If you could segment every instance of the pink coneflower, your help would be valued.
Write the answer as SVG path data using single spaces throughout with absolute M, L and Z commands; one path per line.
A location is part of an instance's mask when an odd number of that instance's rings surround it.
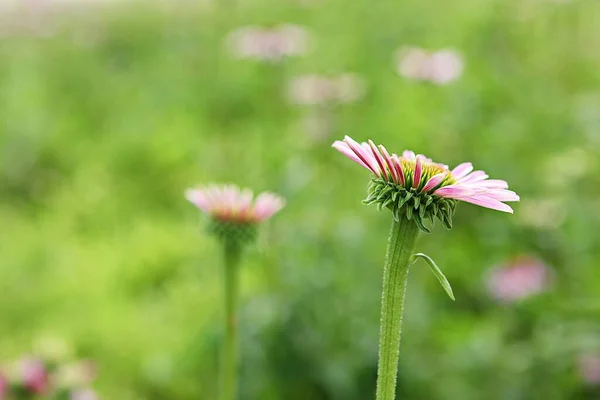
M 464 68 L 462 59 L 459 53 L 455 51 L 447 49 L 431 52 L 418 48 L 406 48 L 398 51 L 396 58 L 398 75 L 411 79 L 430 82 L 435 84 L 442 85 L 447 84 L 459 78 L 462 73 Z
M 530 297 L 546 290 L 550 284 L 551 276 L 551 270 L 540 260 L 536 258 L 528 256 L 520 256 L 503 265 L 497 267 L 491 270 L 486 280 L 488 290 L 491 296 L 500 301 L 510 303 Z
M 46 366 L 42 360 L 35 358 L 24 358 L 19 363 L 20 380 L 25 388 L 31 393 L 38 394 L 45 394 L 49 388 L 49 375 Z
M 581 376 L 584 381 L 590 384 L 599 385 L 600 383 L 600 353 L 596 354 L 589 354 L 581 356 L 578 361 L 579 367 L 579 372 Z
M 284 207 L 285 202 L 280 196 L 266 192 L 259 195 L 253 200 L 253 192 L 248 189 L 241 189 L 234 185 L 230 184 L 226 185 L 210 185 L 194 189 L 188 189 L 185 193 L 185 197 L 204 212 L 215 219 L 222 221 L 241 223 L 258 223 L 268 219 Z
M 519 196 L 508 188 L 507 182 L 500 180 L 490 180 L 484 171 L 473 171 L 473 166 L 470 162 L 463 163 L 451 170 L 446 165 L 435 163 L 429 158 L 411 151 L 404 151 L 401 156 L 391 154 L 381 145 L 377 146 L 370 140 L 366 143 L 358 143 L 347 135 L 344 140 L 334 142 L 333 147 L 352 160 L 372 172 L 375 176 L 370 189 L 370 196 L 365 202 L 391 208 L 398 219 L 403 212 L 410 219 L 414 218 L 422 230 L 422 220 L 426 217 L 432 220 L 436 215 L 447 227 L 451 227 L 451 217 L 457 201 L 462 201 L 492 209 L 512 213 L 512 208 L 503 202 L 519 201 Z
M 301 105 L 316 105 L 340 103 L 349 103 L 357 101 L 364 96 L 365 90 L 365 85 L 364 80 L 355 74 L 349 73 L 346 73 L 335 76 L 307 75 L 297 77 L 289 84 L 288 94 L 291 101 L 296 104 Z
M 8 381 L 0 372 L 0 400 L 6 399 L 5 398 L 6 396 L 8 391 L 9 385 Z
M 255 26 L 251 26 L 238 29 L 230 34 L 227 40 L 228 46 L 231 52 L 238 57 L 266 61 L 278 61 L 285 57 L 300 55 L 306 52 L 309 40 L 307 31 L 302 27 L 290 24 L 284 24 L 270 28 L 264 28 Z

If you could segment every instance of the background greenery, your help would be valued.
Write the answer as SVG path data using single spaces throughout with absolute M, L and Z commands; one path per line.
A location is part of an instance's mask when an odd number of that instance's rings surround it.
M 465 0 L 448 2 L 343 0 L 221 2 L 211 4 L 145 3 L 115 7 L 44 8 L 41 12 L 4 12 L 0 44 L 0 357 L 9 360 L 30 350 L 32 341 L 47 334 L 67 338 L 81 355 L 97 360 L 100 374 L 97 386 L 105 399 L 214 399 L 220 326 L 220 249 L 203 233 L 200 212 L 183 199 L 184 188 L 199 183 L 229 181 L 258 190 L 274 190 L 287 198 L 288 206 L 262 229 L 260 243 L 248 253 L 243 270 L 242 348 L 243 352 L 242 399 L 369 399 L 374 395 L 380 282 L 390 215 L 361 205 L 369 175 L 329 147 L 346 133 L 359 140 L 370 138 L 398 153 L 407 147 L 453 166 L 467 159 L 496 178 L 506 179 L 522 199 L 513 216 L 465 205 L 459 207 L 451 233 L 439 225 L 418 246 L 438 261 L 453 286 L 457 301 L 451 303 L 424 265 L 415 266 L 409 284 L 399 380 L 399 399 L 598 399 L 600 390 L 582 380 L 577 369 L 577 356 L 600 350 L 599 146 L 600 142 L 600 5 L 597 1 Z M 291 105 L 286 98 L 287 81 L 298 74 L 355 72 L 365 79 L 368 89 L 362 101 L 327 108 L 332 121 L 329 134 L 317 139 L 299 122 L 315 110 Z M 225 50 L 224 34 L 243 25 L 268 25 L 281 22 L 303 25 L 313 36 L 308 54 L 274 63 L 235 59 Z M 554 269 L 554 284 L 549 292 L 515 304 L 499 305 L 486 292 L 484 278 L 491 267 L 523 253 L 539 257 Z M 393 52 L 401 45 L 456 49 L 464 55 L 464 77 L 447 87 L 406 81 L 394 73 Z M 551 212 L 538 205 L 548 198 L 557 208 Z

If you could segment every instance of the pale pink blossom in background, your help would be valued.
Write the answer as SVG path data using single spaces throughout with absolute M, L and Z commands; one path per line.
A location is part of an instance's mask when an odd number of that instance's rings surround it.
M 429 82 L 440 85 L 444 85 L 456 80 L 461 76 L 464 69 L 464 64 L 461 56 L 458 52 L 448 49 L 444 49 L 432 52 L 419 48 L 414 48 L 410 47 L 401 49 L 396 52 L 396 67 L 398 74 L 406 78 L 416 80 Z
M 600 385 L 600 353 L 596 354 L 589 354 L 580 356 L 578 362 L 579 372 L 583 380 L 589 384 Z
M 185 197 L 204 212 L 214 218 L 223 221 L 227 221 L 243 223 L 257 223 L 268 219 L 284 207 L 285 203 L 284 199 L 277 195 L 272 193 L 266 192 L 259 194 L 255 199 L 252 191 L 248 189 L 241 189 L 233 184 L 221 185 L 217 185 L 213 184 L 193 189 L 189 189 L 185 191 Z
M 26 388 L 32 393 L 39 394 L 45 394 L 49 388 L 49 376 L 48 371 L 43 361 L 37 358 L 29 357 L 21 360 L 18 362 L 19 376 L 20 380 L 24 386 Z
M 284 24 L 270 28 L 265 28 L 257 26 L 250 26 L 241 28 L 229 34 L 227 40 L 227 44 L 231 53 L 239 58 L 246 59 L 252 59 L 264 61 L 278 61 L 286 57 L 302 55 L 307 51 L 309 44 L 309 35 L 305 28 L 291 24 Z
M 9 384 L 7 379 L 1 374 L 0 375 L 0 400 L 4 400 L 6 398 L 5 396 L 7 395 L 8 389 Z
M 543 166 L 543 177 L 549 187 L 553 189 L 561 189 L 571 187 L 574 181 L 585 178 L 587 174 L 594 170 L 597 164 L 597 156 L 584 148 L 580 147 L 573 147 L 565 149 L 560 152 L 549 157 Z M 561 165 L 568 166 L 568 168 L 556 168 L 557 165 Z
M 329 139 L 334 127 L 332 117 L 329 112 L 318 112 L 313 112 L 303 116 L 299 122 L 300 126 L 299 128 L 306 133 L 306 135 L 311 141 L 305 143 L 309 145 L 313 142 L 321 142 L 324 140 Z
M 566 216 L 566 207 L 563 200 L 559 198 L 546 197 L 542 198 L 528 198 L 523 201 L 520 206 L 519 221 L 521 225 L 537 229 L 544 229 L 548 230 L 555 229 L 561 226 L 565 220 Z
M 503 212 L 513 213 L 513 209 L 503 202 L 519 201 L 519 197 L 515 192 L 508 190 L 507 181 L 492 179 L 482 170 L 474 171 L 473 165 L 469 162 L 463 163 L 451 170 L 445 165 L 436 163 L 424 156 L 407 150 L 400 156 L 396 154 L 391 154 L 381 145 L 377 146 L 371 141 L 358 143 L 347 135 L 344 140 L 334 142 L 333 147 L 352 160 L 370 171 L 377 177 L 420 193 L 459 200 Z
M 547 290 L 551 283 L 552 273 L 550 268 L 542 261 L 534 257 L 528 256 L 520 256 L 494 268 L 489 272 L 486 278 L 486 285 L 490 296 L 499 301 L 509 303 L 524 299 L 538 294 Z
M 70 395 L 70 400 L 98 400 L 99 398 L 95 391 L 91 389 L 80 389 L 73 391 Z
M 350 103 L 360 100 L 364 95 L 366 91 L 366 85 L 363 79 L 358 75 L 351 73 L 344 73 L 342 74 L 333 76 L 315 75 L 317 74 L 299 76 L 293 79 L 290 83 L 288 89 L 288 96 L 291 102 L 300 105 L 319 105 L 337 103 Z
M 87 361 L 80 361 L 67 364 L 60 366 L 56 373 L 56 382 L 58 386 L 65 388 L 79 388 L 84 387 L 91 383 L 96 378 L 96 368 L 93 362 L 85 360 Z

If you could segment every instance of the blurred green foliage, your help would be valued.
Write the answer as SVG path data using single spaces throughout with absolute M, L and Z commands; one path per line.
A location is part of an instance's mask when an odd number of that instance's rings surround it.
M 597 399 L 600 389 L 584 383 L 577 371 L 577 356 L 600 349 L 600 213 L 600 117 L 600 4 L 595 1 L 491 0 L 446 2 L 343 0 L 223 2 L 198 6 L 178 2 L 88 9 L 81 6 L 41 15 L 33 32 L 25 25 L 0 40 L 0 357 L 7 360 L 27 351 L 39 335 L 60 335 L 99 364 L 99 389 L 106 399 L 214 399 L 221 320 L 220 252 L 216 243 L 203 232 L 198 210 L 183 200 L 183 189 L 197 183 L 229 181 L 258 190 L 274 190 L 287 198 L 288 206 L 262 229 L 259 246 L 247 253 L 242 278 L 242 399 L 345 400 L 373 398 L 375 379 L 381 274 L 390 214 L 362 206 L 369 175 L 329 147 L 332 141 L 348 134 L 361 141 L 370 138 L 397 153 L 408 147 L 452 166 L 468 159 L 495 178 L 506 179 L 523 200 L 512 216 L 464 204 L 459 207 L 451 233 L 438 226 L 418 246 L 437 261 L 452 284 L 457 300 L 451 303 L 424 265 L 416 264 L 409 283 L 399 382 L 399 399 Z M 291 105 L 286 96 L 287 82 L 297 74 L 349 72 L 360 74 L 367 83 L 366 97 L 356 103 L 329 107 L 330 132 L 315 139 L 300 122 L 315 110 Z M 247 24 L 267 25 L 280 22 L 300 24 L 313 35 L 308 54 L 274 63 L 234 59 L 224 47 L 224 34 Z M 498 305 L 485 291 L 484 276 L 491 267 L 519 254 L 533 254 L 552 266 L 555 275 L 552 291 L 516 304 Z M 463 54 L 466 69 L 460 81 L 443 87 L 413 82 L 396 75 L 392 54 L 402 44 L 434 49 L 452 46 Z M 547 198 L 559 205 L 552 214 L 536 204 Z

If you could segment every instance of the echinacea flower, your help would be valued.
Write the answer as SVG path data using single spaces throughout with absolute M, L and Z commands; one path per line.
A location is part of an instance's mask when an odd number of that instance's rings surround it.
M 268 219 L 284 207 L 285 201 L 279 196 L 270 192 L 261 193 L 255 199 L 251 189 L 241 189 L 233 184 L 221 185 L 214 184 L 193 189 L 186 190 L 185 197 L 210 217 L 209 231 L 221 239 L 228 240 L 232 239 L 244 241 L 252 241 L 256 234 L 256 225 Z
M 535 257 L 527 256 L 520 256 L 510 261 L 491 270 L 486 280 L 487 287 L 491 296 L 499 301 L 508 303 L 518 301 L 533 296 L 546 290 L 550 284 L 551 276 L 551 270 L 545 263 Z
M 439 85 L 447 84 L 459 78 L 464 68 L 462 59 L 459 53 L 453 50 L 445 49 L 432 52 L 418 48 L 401 48 L 396 54 L 397 70 L 398 74 L 406 78 L 415 80 L 426 81 Z
M 434 261 L 427 255 L 415 252 L 419 230 L 430 232 L 423 222 L 426 217 L 433 223 L 436 216 L 450 229 L 453 215 L 457 202 L 462 201 L 497 210 L 512 213 L 512 209 L 503 202 L 520 200 L 516 194 L 508 189 L 508 184 L 501 180 L 490 180 L 484 171 L 474 171 L 471 163 L 463 163 L 451 170 L 446 165 L 437 163 L 422 155 L 405 150 L 400 157 L 394 153 L 390 154 L 382 145 L 377 146 L 370 140 L 366 143 L 358 143 L 346 135 L 343 141 L 334 142 L 333 147 L 352 160 L 371 172 L 373 176 L 370 182 L 366 204 L 377 204 L 381 208 L 389 208 L 393 214 L 393 220 L 389 236 L 383 274 L 376 396 L 376 400 L 395 400 L 395 394 L 404 301 L 410 267 L 419 258 L 424 259 L 449 297 L 454 300 L 454 295 L 447 279 Z
M 428 218 L 432 223 L 434 216 L 441 220 L 447 228 L 451 228 L 452 218 L 457 202 L 461 201 L 504 212 L 513 213 L 512 208 L 503 202 L 518 201 L 520 196 L 508 189 L 508 183 L 502 180 L 490 179 L 484 171 L 473 171 L 473 165 L 469 162 L 463 163 L 451 170 L 446 165 L 437 163 L 422 155 L 406 150 L 399 156 L 394 153 L 390 154 L 383 145 L 376 146 L 370 139 L 367 143 L 358 143 L 348 136 L 342 141 L 336 141 L 332 146 L 349 158 L 370 171 L 373 175 L 366 204 L 378 204 L 382 207 L 391 208 L 397 221 L 403 215 L 415 221 L 421 230 L 429 231 L 423 224 L 423 219 Z
M 242 251 L 245 245 L 255 239 L 258 224 L 268 219 L 284 207 L 285 201 L 279 196 L 272 193 L 263 193 L 254 198 L 253 192 L 248 189 L 241 189 L 233 184 L 223 185 L 212 185 L 186 190 L 185 197 L 210 217 L 209 232 L 215 235 L 223 244 L 224 264 L 223 273 L 225 294 L 224 299 L 224 337 L 221 357 L 220 386 L 220 400 L 234 400 L 237 396 L 238 353 L 237 348 L 237 324 L 238 274 Z

